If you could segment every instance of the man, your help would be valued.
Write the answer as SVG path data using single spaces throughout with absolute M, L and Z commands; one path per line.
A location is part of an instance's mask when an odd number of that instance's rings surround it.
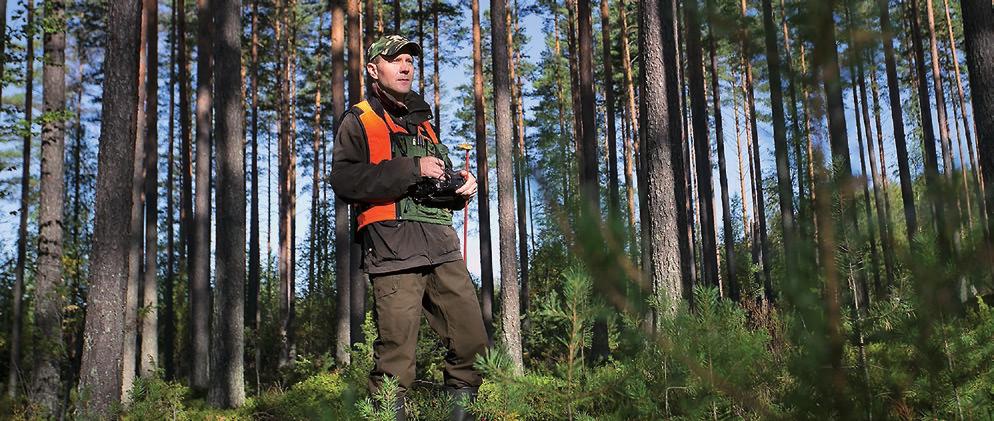
M 459 248 L 459 240 L 452 226 L 452 211 L 462 209 L 477 190 L 476 178 L 467 171 L 455 172 L 447 155 L 447 148 L 437 138 L 430 107 L 418 93 L 410 91 L 414 75 L 414 56 L 421 56 L 421 46 L 400 36 L 392 35 L 380 38 L 368 48 L 366 70 L 372 82 L 367 99 L 353 107 L 342 118 L 334 143 L 331 181 L 335 193 L 349 203 L 357 205 L 358 239 L 363 247 L 363 267 L 370 277 L 374 298 L 374 315 L 378 336 L 374 344 L 374 367 L 369 376 L 369 390 L 375 394 L 386 376 L 396 378 L 400 387 L 397 408 L 397 419 L 406 419 L 403 407 L 405 393 L 410 388 L 415 376 L 415 351 L 422 310 L 448 349 L 445 360 L 445 385 L 455 400 L 452 419 L 470 419 L 461 403 L 474 397 L 482 379 L 473 366 L 476 357 L 484 352 L 488 342 L 478 301 Z M 431 185 L 457 181 L 460 175 L 466 182 L 445 198 L 435 197 Z

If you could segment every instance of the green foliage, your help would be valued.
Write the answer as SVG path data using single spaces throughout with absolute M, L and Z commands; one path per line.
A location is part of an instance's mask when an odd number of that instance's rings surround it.
M 126 420 L 171 419 L 189 419 L 183 415 L 186 409 L 185 399 L 190 396 L 190 389 L 178 383 L 162 380 L 161 372 L 151 376 L 136 377 L 129 395 L 130 404 L 122 418 Z
M 336 420 L 348 418 L 349 411 L 349 403 L 344 399 L 348 385 L 339 373 L 329 373 L 325 372 L 311 376 L 294 385 L 284 393 L 273 392 L 265 393 L 256 400 L 252 415 L 253 419 L 276 420 Z

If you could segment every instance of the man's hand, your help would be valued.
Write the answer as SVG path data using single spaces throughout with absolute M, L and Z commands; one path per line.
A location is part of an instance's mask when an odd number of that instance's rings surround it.
M 460 173 L 466 180 L 465 184 L 457 190 L 455 193 L 465 197 L 467 200 L 477 193 L 477 182 L 475 176 L 468 171 L 464 170 L 460 171 Z
M 441 178 L 444 174 L 445 164 L 441 159 L 431 156 L 427 156 L 419 158 L 419 165 L 421 173 L 421 176 L 432 178 Z

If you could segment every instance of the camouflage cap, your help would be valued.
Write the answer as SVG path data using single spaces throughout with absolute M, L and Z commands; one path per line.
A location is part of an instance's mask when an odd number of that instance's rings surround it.
M 391 56 L 396 54 L 408 47 L 412 47 L 410 54 L 419 56 L 423 53 L 420 45 L 405 38 L 399 35 L 385 35 L 380 38 L 369 46 L 367 50 L 367 62 L 379 55 Z

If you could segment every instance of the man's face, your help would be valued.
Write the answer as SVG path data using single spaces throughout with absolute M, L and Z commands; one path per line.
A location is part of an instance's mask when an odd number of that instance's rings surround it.
M 393 56 L 388 56 L 380 55 L 367 64 L 367 71 L 371 78 L 378 82 L 380 87 L 396 97 L 401 98 L 411 91 L 414 72 L 414 60 L 412 55 L 406 52 L 401 52 Z

